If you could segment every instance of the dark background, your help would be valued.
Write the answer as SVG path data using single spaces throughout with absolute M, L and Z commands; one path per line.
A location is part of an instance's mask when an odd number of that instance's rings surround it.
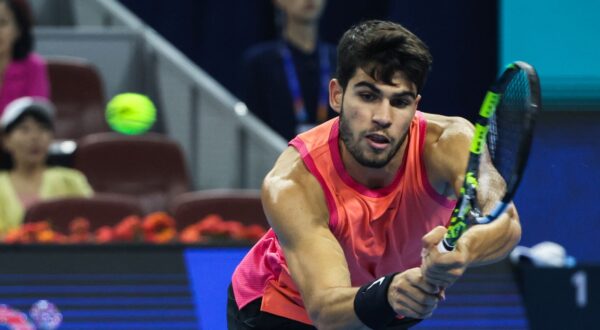
M 497 74 L 497 27 L 496 0 L 490 1 L 469 0 L 460 2 L 424 0 L 408 2 L 396 0 L 365 1 L 361 0 L 329 0 L 321 22 L 321 37 L 325 40 L 336 44 L 344 31 L 357 22 L 368 19 L 388 19 L 401 23 L 420 37 L 429 45 L 434 58 L 433 68 L 423 94 L 421 110 L 449 115 L 459 115 L 470 118 L 477 112 L 485 91 Z M 273 6 L 271 0 L 232 1 L 210 0 L 157 0 L 151 1 L 121 0 L 122 3 L 232 92 L 237 95 L 241 53 L 252 44 L 279 37 Z

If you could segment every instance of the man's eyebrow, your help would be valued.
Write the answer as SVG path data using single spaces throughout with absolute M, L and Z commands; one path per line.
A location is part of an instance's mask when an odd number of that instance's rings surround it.
M 361 87 L 365 87 L 369 89 L 373 92 L 379 94 L 381 94 L 381 90 L 371 83 L 366 81 L 361 81 L 354 85 L 353 88 L 356 89 Z
M 382 91 L 373 84 L 369 82 L 365 81 L 360 81 L 362 82 L 359 82 L 353 86 L 354 89 L 362 87 L 365 87 L 369 89 L 373 92 L 377 94 L 382 94 Z M 391 96 L 394 98 L 400 98 L 408 96 L 415 100 L 417 96 L 415 93 L 411 91 L 402 91 L 404 92 L 395 93 Z
M 402 98 L 407 96 L 413 98 L 411 99 L 416 99 L 416 95 L 414 92 L 410 91 L 403 91 L 405 92 L 396 93 L 391 96 L 394 98 Z

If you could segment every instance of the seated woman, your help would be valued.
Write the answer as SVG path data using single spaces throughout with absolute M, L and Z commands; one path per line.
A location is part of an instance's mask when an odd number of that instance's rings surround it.
M 36 96 L 49 98 L 50 92 L 46 63 L 42 57 L 32 51 L 33 46 L 32 21 L 31 12 L 26 0 L 0 0 L 0 116 L 8 103 L 22 96 Z
M 18 228 L 22 223 L 25 209 L 37 201 L 51 198 L 91 196 L 93 191 L 83 174 L 76 170 L 59 167 L 49 167 L 46 163 L 49 146 L 53 138 L 53 118 L 54 108 L 50 102 L 40 98 L 24 97 L 11 102 L 6 108 L 0 119 L 0 131 L 2 144 L 6 154 L 3 160 L 7 170 L 0 170 L 0 238 L 12 229 Z

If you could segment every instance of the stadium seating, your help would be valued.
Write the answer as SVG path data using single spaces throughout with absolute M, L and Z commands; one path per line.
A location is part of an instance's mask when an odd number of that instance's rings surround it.
M 48 73 L 51 86 L 51 99 L 55 105 L 57 111 L 55 125 L 55 139 L 63 139 L 76 140 L 87 134 L 108 131 L 108 126 L 104 118 L 105 97 L 103 83 L 97 70 L 91 63 L 84 59 L 73 57 L 49 57 L 47 61 Z
M 60 232 L 67 233 L 71 221 L 78 217 L 86 217 L 90 222 L 92 231 L 102 226 L 107 225 L 111 226 L 116 224 L 124 218 L 130 215 L 142 215 L 142 210 L 138 201 L 133 197 L 114 194 L 98 194 L 90 198 L 78 197 L 59 199 L 55 199 L 38 202 L 27 209 L 25 217 L 25 222 L 41 221 L 48 220 L 54 229 Z
M 236 220 L 246 225 L 259 224 L 268 229 L 268 224 L 264 214 L 260 198 L 260 192 L 257 190 L 235 189 L 214 189 L 184 193 L 174 198 L 169 206 L 169 210 L 176 220 L 178 228 L 183 228 L 198 221 L 209 214 L 217 214 L 226 220 Z
M 176 195 L 189 191 L 191 184 L 185 159 L 182 150 L 176 142 L 159 133 L 150 133 L 134 136 L 127 136 L 112 132 L 91 134 L 86 136 L 80 140 L 74 159 L 74 167 L 84 173 L 93 188 L 96 192 L 119 193 L 134 196 L 140 200 L 144 213 L 165 210 L 170 200 Z

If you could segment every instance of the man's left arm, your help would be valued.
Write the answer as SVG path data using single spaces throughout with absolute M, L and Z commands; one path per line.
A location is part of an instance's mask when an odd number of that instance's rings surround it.
M 437 252 L 437 245 L 443 238 L 447 228 L 438 227 L 423 237 L 423 272 L 430 283 L 443 287 L 447 287 L 453 284 L 464 272 L 467 267 L 482 265 L 497 262 L 506 256 L 520 240 L 521 232 L 518 214 L 515 206 L 511 203 L 507 209 L 499 218 L 488 224 L 471 226 L 458 240 L 454 251 L 446 253 Z M 448 133 L 441 136 L 434 151 L 439 154 L 436 158 L 444 165 L 443 172 L 457 197 L 463 184 L 468 158 L 468 152 L 472 135 L 472 126 L 464 120 L 457 120 L 447 129 Z M 503 196 L 505 189 L 504 181 L 492 163 L 489 155 L 486 151 L 481 158 L 477 195 L 479 207 L 484 214 L 489 213 Z

